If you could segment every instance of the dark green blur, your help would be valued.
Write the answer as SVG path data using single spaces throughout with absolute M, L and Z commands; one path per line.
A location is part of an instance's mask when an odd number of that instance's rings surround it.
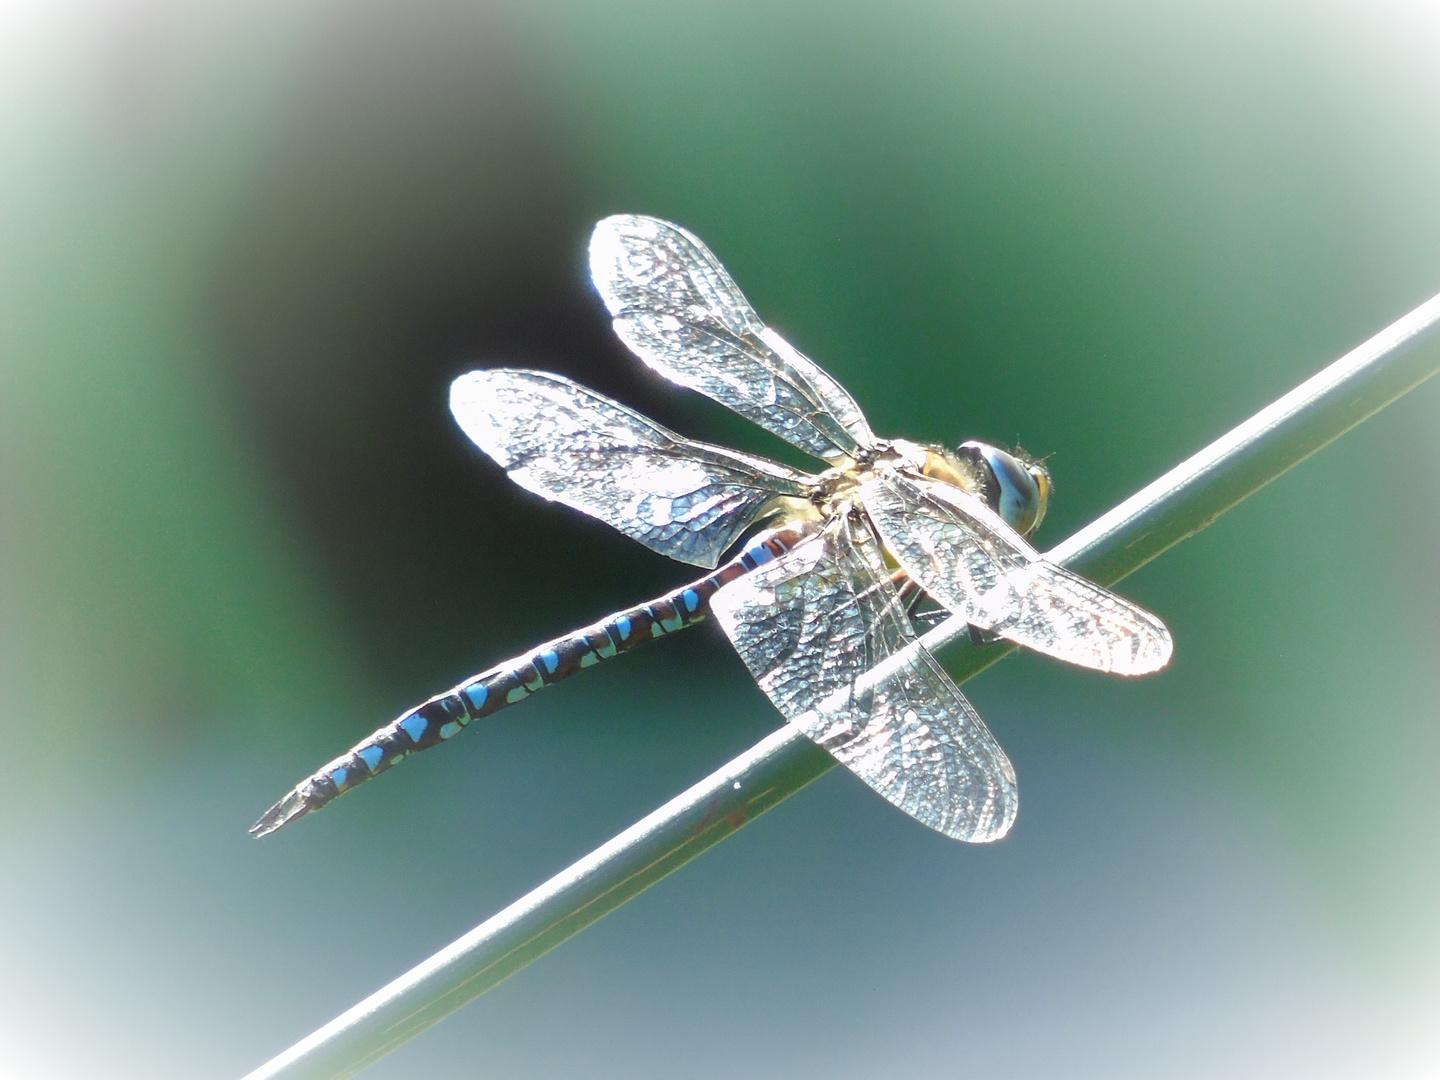
M 516 651 L 677 584 L 688 573 L 593 523 L 524 495 L 465 441 L 444 407 L 449 380 L 476 365 L 531 365 L 575 376 L 687 433 L 801 461 L 720 409 L 651 380 L 614 339 L 583 271 L 589 225 L 612 211 L 668 216 L 708 241 L 764 317 L 849 387 L 878 432 L 952 444 L 972 436 L 1046 455 L 1057 489 L 1038 542 L 1056 542 L 1440 288 L 1440 19 L 1418 5 L 900 4 L 214 3 L 101 5 L 0 15 L 0 718 L 5 738 L 0 834 L 6 865 L 0 1072 L 18 1076 L 235 1076 L 257 1065 L 752 742 L 779 721 L 709 626 L 549 692 L 258 845 L 244 828 L 292 784 L 397 712 Z M 1077 1075 L 1423 1075 L 1440 1060 L 1433 1022 L 1439 996 L 1440 386 L 1424 386 L 1120 587 L 1170 623 L 1178 652 L 1166 674 L 1126 684 L 1024 656 L 967 688 L 1016 762 L 1023 804 L 1012 838 L 987 851 L 942 842 L 835 774 L 366 1076 Z

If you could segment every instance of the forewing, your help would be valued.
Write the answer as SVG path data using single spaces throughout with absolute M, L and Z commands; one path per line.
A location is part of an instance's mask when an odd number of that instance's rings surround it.
M 711 568 L 775 495 L 804 495 L 808 488 L 806 475 L 776 463 L 682 438 L 624 406 L 560 376 L 536 371 L 498 369 L 470 372 L 451 384 L 451 410 L 467 435 L 525 489 L 590 514 L 665 556 Z
M 924 824 L 955 839 L 980 843 L 998 839 L 1011 828 L 1018 806 L 1015 775 L 1006 755 L 954 682 L 919 643 L 875 544 L 854 542 L 848 522 L 839 520 L 783 557 L 725 586 L 711 599 L 711 609 L 756 680 L 786 718 L 889 801 Z
M 1169 631 L 1160 619 L 1131 602 L 1047 560 L 979 499 L 949 485 L 892 471 L 864 486 L 860 496 L 883 541 L 907 573 L 940 603 L 973 624 L 1009 640 L 1070 663 L 1117 674 L 1138 675 L 1158 670 L 1168 662 L 1173 648 Z
M 652 217 L 621 215 L 603 219 L 595 228 L 590 245 L 591 278 L 614 319 L 615 332 L 643 361 L 669 380 L 701 392 L 807 452 L 828 461 L 854 456 L 876 440 L 857 404 L 839 383 L 762 323 L 722 265 L 697 237 L 678 226 Z

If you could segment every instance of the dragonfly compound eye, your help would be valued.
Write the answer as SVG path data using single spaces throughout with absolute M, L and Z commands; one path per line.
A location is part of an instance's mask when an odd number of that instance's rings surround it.
M 1028 535 L 1036 529 L 1047 507 L 1050 487 L 1048 473 L 1041 464 L 1022 461 L 1016 456 L 992 445 L 971 440 L 960 447 L 959 453 L 973 461 L 983 462 L 988 475 L 983 498 L 1013 528 L 1022 535 Z

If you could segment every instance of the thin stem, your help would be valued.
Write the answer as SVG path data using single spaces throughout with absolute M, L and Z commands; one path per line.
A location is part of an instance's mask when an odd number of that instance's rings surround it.
M 331 1080 L 351 1076 L 481 994 L 736 831 L 834 766 L 833 759 L 788 724 L 656 811 L 252 1073 L 245 1080 Z M 1440 370 L 1440 299 L 1437 295 L 1051 550 L 1048 557 L 1109 586 L 1216 519 L 1222 513 Z M 1009 649 L 969 645 L 963 620 L 951 619 L 925 634 L 920 642 L 933 650 L 960 640 L 947 665 L 961 682 L 998 660 Z

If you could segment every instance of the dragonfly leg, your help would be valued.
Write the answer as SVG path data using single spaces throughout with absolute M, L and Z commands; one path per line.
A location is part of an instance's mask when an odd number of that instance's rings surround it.
M 990 631 L 970 623 L 967 628 L 969 637 L 972 644 L 977 647 L 985 647 L 1000 641 L 1000 636 Z

